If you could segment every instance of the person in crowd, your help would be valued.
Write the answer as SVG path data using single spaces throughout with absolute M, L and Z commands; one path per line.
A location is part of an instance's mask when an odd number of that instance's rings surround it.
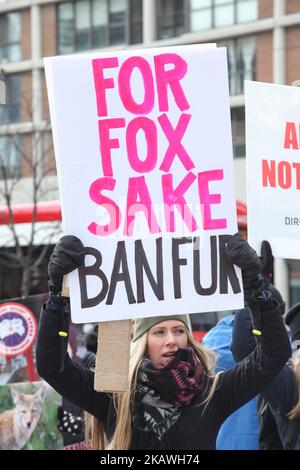
M 84 414 L 81 408 L 63 396 L 62 399 L 62 405 L 58 409 L 58 423 L 57 425 L 59 430 L 62 434 L 63 440 L 63 445 L 65 450 L 74 449 L 79 449 L 85 447 L 84 418 Z M 68 330 L 68 338 L 67 353 L 74 364 L 82 365 L 84 364 L 82 360 L 77 354 L 77 333 L 75 325 L 71 324 Z
M 216 450 L 258 450 L 259 423 L 257 413 L 257 397 L 255 397 L 229 416 L 222 425 L 217 437 Z M 224 371 L 234 367 L 236 363 L 233 357 L 231 350 L 232 336 L 234 320 L 234 312 L 221 319 L 213 328 L 211 328 L 203 339 L 203 346 L 210 348 L 217 354 L 217 363 L 215 368 L 215 372 Z
M 273 417 L 265 407 L 260 412 L 260 407 L 265 406 L 260 396 L 251 400 L 227 418 L 221 427 L 217 439 L 216 450 L 258 450 L 260 441 L 266 439 L 266 434 L 269 442 L 272 437 L 272 446 L 276 442 L 280 444 L 280 439 L 278 435 L 276 424 Z M 216 372 L 223 370 L 227 370 L 236 364 L 231 349 L 234 320 L 235 311 L 219 321 L 214 327 L 210 329 L 203 339 L 204 346 L 213 349 L 217 356 Z M 261 254 L 262 273 L 265 289 L 271 290 L 273 299 L 277 302 L 282 316 L 285 312 L 285 303 L 280 293 L 271 283 L 273 276 L 273 264 L 274 260 L 271 247 L 267 241 L 262 241 Z M 249 307 L 245 307 L 245 311 L 240 313 L 250 317 Z M 263 418 L 264 426 L 260 425 L 260 417 L 263 411 Z
M 84 411 L 63 397 L 62 405 L 58 409 L 58 427 L 62 434 L 63 435 L 64 449 L 69 450 L 74 449 L 86 449 L 89 445 L 89 438 L 85 439 L 84 422 L 85 418 L 90 419 L 87 415 L 85 417 Z M 69 330 L 69 342 L 67 351 L 70 357 L 75 362 L 89 368 L 94 369 L 96 360 L 98 324 L 95 324 L 87 334 L 85 340 L 86 352 L 82 359 L 80 359 L 72 352 L 77 349 L 76 330 L 74 326 L 72 335 L 70 335 L 70 327 Z M 71 337 L 74 339 L 70 341 Z
M 290 343 L 277 306 L 270 294 L 265 292 L 260 277 L 261 263 L 256 253 L 240 235 L 236 234 L 229 239 L 226 247 L 227 261 L 242 268 L 245 301 L 250 303 L 256 325 L 262 333 L 260 343 L 252 354 L 232 368 L 214 375 L 213 353 L 194 341 L 188 329 L 187 315 L 183 315 L 143 318 L 135 321 L 131 352 L 128 392 L 110 394 L 94 391 L 94 371 L 74 364 L 62 346 L 66 341 L 58 332 L 67 330 L 70 312 L 69 302 L 60 295 L 63 276 L 84 263 L 85 250 L 80 240 L 72 236 L 65 236 L 57 244 L 49 262 L 50 290 L 49 301 L 44 305 L 40 320 L 37 350 L 37 363 L 39 374 L 59 393 L 88 412 L 93 416 L 92 443 L 94 449 L 155 449 L 190 450 L 215 449 L 217 435 L 221 425 L 230 414 L 254 397 L 270 383 L 284 365 L 290 355 Z
M 261 395 L 265 399 L 264 412 L 271 413 L 277 427 L 277 433 L 272 432 L 272 437 L 269 430 L 260 440 L 260 448 L 266 450 L 276 450 L 280 448 L 290 450 L 300 450 L 300 347 L 300 330 L 300 303 L 292 307 L 285 315 L 285 322 L 289 327 L 294 352 L 292 358 L 284 366 L 279 373 L 269 385 L 262 391 Z M 232 350 L 234 356 L 237 361 L 241 360 L 257 348 L 257 343 L 253 334 L 253 326 L 249 311 L 241 311 L 236 313 L 235 317 L 233 333 Z M 281 447 L 278 446 L 277 439 L 272 438 L 275 434 L 279 435 L 281 442 Z
M 97 324 L 93 326 L 93 327 L 86 336 L 85 340 L 85 344 L 87 351 L 82 360 L 84 366 L 93 369 L 95 368 L 96 358 L 97 349 L 98 333 L 98 324 Z

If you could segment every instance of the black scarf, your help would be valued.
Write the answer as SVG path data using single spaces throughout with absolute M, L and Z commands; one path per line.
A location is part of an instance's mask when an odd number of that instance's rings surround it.
M 144 359 L 141 364 L 138 376 L 134 424 L 141 430 L 154 432 L 158 440 L 161 440 L 166 432 L 174 425 L 179 418 L 183 407 L 192 403 L 196 395 L 202 392 L 207 381 L 205 373 L 192 347 L 186 349 L 179 349 L 176 353 L 173 360 L 164 369 L 156 369 L 153 364 L 149 359 Z

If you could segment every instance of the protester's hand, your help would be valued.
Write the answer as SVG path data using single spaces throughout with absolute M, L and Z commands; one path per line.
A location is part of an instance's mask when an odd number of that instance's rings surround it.
M 232 236 L 227 243 L 226 248 L 226 253 L 228 260 L 235 264 L 250 275 L 256 275 L 262 272 L 262 265 L 259 257 L 256 252 L 240 234 L 236 232 L 236 234 Z
M 269 242 L 265 240 L 263 240 L 261 246 L 261 256 L 260 258 L 262 266 L 262 273 L 266 276 L 267 276 L 270 281 L 270 275 L 274 274 L 273 273 L 273 269 L 274 259 L 271 246 Z
M 226 248 L 226 254 L 229 261 L 242 269 L 242 273 L 244 293 L 245 303 L 247 305 L 253 301 L 257 293 L 257 290 L 261 288 L 260 278 L 259 276 L 262 271 L 262 263 L 256 252 L 240 234 L 237 233 L 231 237 L 227 243 Z
M 71 272 L 75 269 L 79 267 L 84 262 L 85 250 L 84 246 L 79 238 L 75 236 L 66 235 L 62 237 L 56 245 L 50 258 L 48 266 L 48 272 L 50 280 L 57 288 L 60 292 L 61 291 L 63 279 L 63 276 Z
M 58 409 L 58 429 L 63 433 L 67 433 L 73 435 L 71 436 L 76 436 L 82 432 L 83 430 L 84 425 L 84 421 L 82 416 L 76 416 L 66 410 L 65 411 L 61 405 Z

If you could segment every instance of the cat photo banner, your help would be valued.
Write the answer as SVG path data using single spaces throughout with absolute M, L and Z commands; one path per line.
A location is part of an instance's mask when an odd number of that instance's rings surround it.
M 68 276 L 73 323 L 121 320 L 148 316 L 236 309 L 244 306 L 240 271 L 226 262 L 225 245 L 228 239 L 237 229 L 226 49 L 212 44 L 77 55 L 45 58 L 45 66 L 63 219 L 64 233 L 79 237 L 86 248 L 85 264 Z

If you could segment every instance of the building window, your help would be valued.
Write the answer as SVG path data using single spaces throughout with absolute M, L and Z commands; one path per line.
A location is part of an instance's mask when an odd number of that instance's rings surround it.
M 20 140 L 20 136 L 16 135 L 10 135 L 0 136 L 0 179 L 15 178 L 20 177 L 21 169 L 21 163 Z
M 108 2 L 109 6 L 108 16 L 109 32 L 109 44 L 114 45 L 121 44 L 126 42 L 125 38 L 126 28 L 126 18 L 127 2 L 123 0 L 111 0 Z
M 259 12 L 258 11 L 258 1 L 256 0 L 241 0 L 236 2 L 236 23 L 240 23 L 254 21 L 258 19 Z
M 93 29 L 90 24 L 91 15 L 90 11 L 91 3 L 85 0 L 82 0 L 75 2 L 74 6 L 75 12 L 75 50 L 83 51 L 91 48 L 90 41 L 90 29 Z
M 21 76 L 18 74 L 5 75 L 6 93 L 6 104 L 0 106 L 0 125 L 10 124 L 13 123 L 20 122 L 21 118 Z
M 234 158 L 238 158 L 245 157 L 246 153 L 245 144 L 245 107 L 239 107 L 237 108 L 232 108 L 231 111 L 232 136 L 233 144 L 233 150 Z
M 138 0 L 77 0 L 79 1 L 61 3 L 58 7 L 58 51 L 60 54 L 71 53 L 75 51 L 83 51 L 113 45 L 128 43 L 137 43 L 142 42 L 142 1 Z
M 258 18 L 258 0 L 190 0 L 190 29 L 192 32 L 227 26 L 239 23 L 254 21 Z
M 249 37 L 239 38 L 235 40 L 219 43 L 218 46 L 225 46 L 227 49 L 228 68 L 229 80 L 230 95 L 239 95 L 244 93 L 244 80 L 255 80 L 256 74 L 256 36 L 247 36 Z
M 3 15 L 0 15 L 0 62 L 6 60 L 10 62 L 16 62 L 21 60 L 21 47 L 20 43 L 21 33 L 21 20 L 20 13 L 14 12 Z
M 58 6 L 58 31 L 59 53 L 63 54 L 64 53 L 72 53 L 74 49 L 74 41 L 73 37 L 74 33 L 73 14 L 73 3 L 63 3 Z
M 130 30 L 129 28 L 130 33 L 129 44 L 143 43 L 143 13 L 142 4 L 143 4 L 142 0 L 131 0 L 130 5 L 130 12 L 129 16 L 130 18 Z
M 158 39 L 164 39 L 174 37 L 183 34 L 184 30 L 184 22 L 185 4 L 184 0 L 159 0 L 158 7 Z

